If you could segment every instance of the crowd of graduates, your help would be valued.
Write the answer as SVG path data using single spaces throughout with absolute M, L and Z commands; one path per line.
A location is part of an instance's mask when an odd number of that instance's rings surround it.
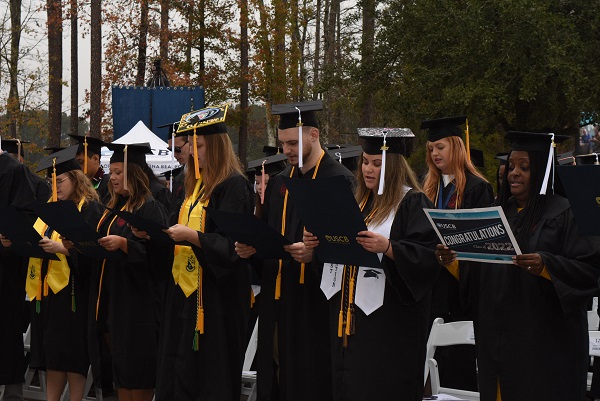
M 426 344 L 433 319 L 441 316 L 445 322 L 473 320 L 476 347 L 445 347 L 436 351 L 443 386 L 479 391 L 482 401 L 585 400 L 588 365 L 587 308 L 593 297 L 599 295 L 600 237 L 581 235 L 553 165 L 557 163 L 553 145 L 565 139 L 548 133 L 508 132 L 509 151 L 502 159 L 497 194 L 476 168 L 463 141 L 465 116 L 424 121 L 420 127 L 428 136 L 426 152 L 427 174 L 420 180 L 408 163 L 415 134 L 408 128 L 359 128 L 362 147 L 322 145 L 317 114 L 323 105 L 317 101 L 272 106 L 279 119 L 276 148 L 243 170 L 227 133 L 225 105 L 189 113 L 171 127 L 170 147 L 182 167 L 173 173 L 170 189 L 156 177 L 146 162 L 149 144 L 105 144 L 113 152 L 108 173 L 100 167 L 101 140 L 75 135 L 76 145 L 54 150 L 37 165 L 47 176 L 45 180 L 24 167 L 22 143 L 4 138 L 0 144 L 0 220 L 22 213 L 29 227 L 0 227 L 0 385 L 4 385 L 4 400 L 23 400 L 23 327 L 30 323 L 31 343 L 28 366 L 46 371 L 47 400 L 58 401 L 68 381 L 71 400 L 81 400 L 90 365 L 97 393 L 115 391 L 121 401 L 239 400 L 241 371 L 249 336 L 257 321 L 257 399 L 266 401 L 421 400 L 427 389 L 424 373 Z M 356 244 L 380 260 L 371 267 L 320 259 L 319 246 L 324 242 L 301 220 L 300 205 L 287 186 L 293 181 L 337 178 L 355 199 L 367 229 L 356 233 Z M 441 244 L 423 209 L 467 209 L 500 205 L 521 250 L 508 265 L 458 260 L 455 251 Z M 255 216 L 287 240 L 276 259 L 257 246 L 236 241 L 212 218 L 211 211 Z M 43 205 L 69 203 L 98 237 L 91 243 L 61 232 L 62 222 L 49 223 L 40 216 Z M 39 244 L 19 242 L 20 232 L 33 227 L 39 236 Z

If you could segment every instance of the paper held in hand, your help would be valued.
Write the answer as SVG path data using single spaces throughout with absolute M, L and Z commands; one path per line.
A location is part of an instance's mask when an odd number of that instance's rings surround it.
M 520 249 L 500 206 L 485 208 L 449 210 L 433 209 L 423 209 L 442 243 L 457 253 L 457 260 L 463 260 L 492 263 L 512 263 L 512 257 L 521 253 Z

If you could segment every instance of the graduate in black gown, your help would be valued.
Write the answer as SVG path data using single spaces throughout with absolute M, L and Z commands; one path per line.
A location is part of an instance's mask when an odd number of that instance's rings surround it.
M 598 279 L 600 275 L 600 237 L 579 235 L 568 200 L 552 189 L 560 190 L 558 179 L 553 183 L 552 159 L 548 165 L 553 134 L 509 132 L 506 137 L 512 144 L 498 204 L 502 207 L 522 253 L 514 257 L 512 265 L 482 264 L 479 290 L 479 306 L 475 324 L 479 387 L 482 401 L 516 401 L 536 399 L 553 401 L 566 400 L 581 401 L 585 400 L 588 353 L 587 303 L 598 294 Z M 439 244 L 436 253 L 442 264 L 449 264 L 455 257 L 453 252 Z M 564 139 L 557 136 L 556 141 Z
M 423 184 L 423 191 L 434 204 L 437 209 L 465 209 L 491 206 L 494 201 L 493 188 L 478 171 L 468 156 L 470 154 L 463 143 L 461 125 L 466 123 L 466 116 L 459 116 L 423 121 L 420 128 L 428 130 L 428 140 L 426 150 L 426 160 L 428 171 Z M 456 262 L 441 271 L 433 290 L 430 320 L 430 324 L 438 317 L 443 318 L 445 323 L 464 320 L 473 320 L 476 311 L 471 308 L 476 305 L 475 296 L 470 290 L 469 281 L 477 281 L 478 268 L 474 262 Z M 477 391 L 475 352 L 471 345 L 457 345 L 439 348 L 434 355 L 439 366 L 441 386 Z
M 25 297 L 24 290 L 27 259 L 16 254 L 10 247 L 0 246 L 0 319 L 2 323 L 0 334 L 0 385 L 5 385 L 4 400 L 23 400 L 22 384 L 24 380 L 25 360 L 23 349 L 23 329 L 28 320 L 25 312 L 24 301 Z M 32 225 L 35 220 L 32 209 L 35 204 L 46 202 L 50 196 L 50 189 L 46 182 L 31 172 L 18 160 L 22 159 L 23 153 L 20 141 L 3 139 L 0 144 L 0 206 L 11 206 L 16 207 L 25 213 L 30 219 Z
M 277 136 L 290 163 L 282 172 L 268 182 L 261 218 L 294 243 L 285 248 L 292 258 L 284 260 L 261 260 L 254 254 L 253 261 L 261 273 L 261 299 L 259 309 L 257 364 L 258 400 L 331 400 L 331 360 L 330 353 L 328 303 L 319 287 L 320 279 L 315 269 L 311 266 L 312 254 L 302 243 L 303 225 L 288 194 L 282 177 L 309 179 L 341 175 L 347 178 L 349 187 L 353 185 L 355 178 L 350 171 L 324 151 L 320 145 L 318 123 L 315 112 L 322 109 L 322 103 L 318 101 L 273 106 L 273 114 L 281 114 Z M 251 257 L 255 252 L 254 248 L 239 243 L 236 250 L 241 257 Z M 299 136 L 299 113 L 294 107 L 301 109 L 302 137 Z
M 245 335 L 250 305 L 250 267 L 247 261 L 239 258 L 234 251 L 234 244 L 207 216 L 207 209 L 214 209 L 236 213 L 253 214 L 253 205 L 251 187 L 242 170 L 227 132 L 225 121 L 227 105 L 196 111 L 191 114 L 209 116 L 186 127 L 180 126 L 181 133 L 189 137 L 193 153 L 187 164 L 185 188 L 186 196 L 178 212 L 171 216 L 170 227 L 166 232 L 178 244 L 170 248 L 170 263 L 163 267 L 169 276 L 159 349 L 156 401 L 186 401 L 219 400 L 236 401 L 240 400 L 242 367 L 245 351 Z
M 106 203 L 110 200 L 110 195 L 108 188 L 109 175 L 103 169 L 101 165 L 101 148 L 106 144 L 100 139 L 89 136 L 75 135 L 69 134 L 70 137 L 77 141 L 78 145 L 77 155 L 77 159 L 84 173 L 90 179 L 100 198 L 101 202 Z
M 33 226 L 43 238 L 39 244 L 46 252 L 56 254 L 59 260 L 30 258 L 25 288 L 32 303 L 32 312 L 36 318 L 32 319 L 31 332 L 31 357 L 30 366 L 46 370 L 47 400 L 58 401 L 68 381 L 71 400 L 82 400 L 89 365 L 87 342 L 88 308 L 90 272 L 93 261 L 73 252 L 74 258 L 63 243 L 58 232 L 38 218 Z M 73 201 L 86 221 L 92 226 L 96 225 L 101 213 L 101 207 L 97 202 L 99 198 L 92 184 L 82 171 L 75 157 L 77 145 L 47 156 L 39 162 L 39 171 L 48 170 L 48 176 L 53 182 L 53 195 L 50 201 Z
M 422 400 L 426 346 L 429 333 L 429 312 L 432 288 L 440 270 L 434 254 L 437 238 L 422 208 L 433 208 L 432 202 L 421 191 L 416 176 L 405 159 L 410 153 L 410 139 L 415 136 L 407 129 L 359 129 L 359 135 L 364 138 L 362 161 L 359 171 L 356 196 L 368 229 L 357 234 L 357 241 L 369 252 L 377 253 L 382 263 L 381 267 L 324 264 L 321 287 L 329 299 L 330 321 L 330 335 L 332 342 L 333 400 L 390 400 L 397 399 L 417 401 Z M 304 243 L 311 249 L 318 245 L 318 238 L 305 231 Z
M 158 276 L 156 262 L 149 256 L 148 241 L 134 236 L 128 223 L 112 211 L 106 209 L 98 225 L 98 231 L 103 237 L 98 241 L 106 250 L 118 252 L 119 258 L 104 260 L 93 274 L 91 291 L 90 334 L 90 357 L 95 378 L 100 376 L 102 359 L 100 344 L 103 340 L 110 350 L 114 382 L 120 399 L 131 400 L 151 400 L 154 394 L 158 337 L 158 299 L 161 295 L 156 292 Z M 108 144 L 114 152 L 111 158 L 109 190 L 111 197 L 108 207 L 114 210 L 128 211 L 148 220 L 166 224 L 166 212 L 161 204 L 152 198 L 147 177 L 141 167 L 145 162 L 145 155 L 151 152 L 148 145 L 132 145 Z

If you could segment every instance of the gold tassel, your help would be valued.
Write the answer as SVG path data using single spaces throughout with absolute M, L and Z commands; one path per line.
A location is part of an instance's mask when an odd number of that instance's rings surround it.
M 300 284 L 304 284 L 304 283 L 305 263 L 301 263 L 300 270 L 300 277 L 299 282 Z
M 196 128 L 194 128 L 193 141 L 193 150 L 195 178 L 198 179 L 196 180 L 200 179 L 200 171 L 198 157 L 197 143 L 197 139 Z
M 102 263 L 101 272 L 99 283 L 98 295 L 96 303 L 95 318 L 97 322 L 98 320 L 100 300 L 100 299 L 102 288 L 104 270 L 106 262 L 106 258 Z M 101 223 L 99 223 L 98 226 L 99 227 Z M 110 226 L 109 229 L 107 232 L 110 231 Z
M 276 280 L 275 291 L 275 299 L 278 300 L 280 299 L 281 289 L 281 284 L 282 264 L 282 260 L 279 260 L 279 267 Z
M 44 297 L 47 297 L 49 292 L 48 279 L 48 275 L 46 275 L 44 279 L 43 286 L 43 293 Z
M 198 315 L 198 322 L 197 329 L 200 334 L 204 334 L 204 310 L 202 306 L 199 308 Z
M 352 314 L 350 304 L 347 309 L 346 316 L 346 322 L 345 333 L 347 336 L 351 335 L 352 318 Z
M 470 162 L 471 161 L 470 150 L 470 140 L 469 131 L 468 118 L 466 121 L 466 148 L 467 158 Z
M 56 158 L 53 158 L 53 164 L 52 183 L 52 201 L 55 202 L 57 201 L 57 183 L 56 164 Z
M 84 174 L 87 174 L 88 164 L 88 149 L 87 136 L 88 135 L 84 136 L 84 141 L 83 145 L 84 149 L 84 163 L 83 170 Z
M 338 337 L 340 337 L 340 339 L 343 335 L 343 317 L 344 313 L 343 310 L 340 310 L 338 320 Z
M 255 303 L 255 298 L 254 293 L 252 289 L 250 289 L 250 308 L 254 308 L 253 307 Z

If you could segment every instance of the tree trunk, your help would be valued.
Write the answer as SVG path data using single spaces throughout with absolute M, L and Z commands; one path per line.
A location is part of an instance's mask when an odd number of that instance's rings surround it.
M 249 60 L 248 55 L 249 51 L 248 34 L 248 0 L 240 0 L 239 4 L 240 10 L 240 48 L 241 80 L 240 85 L 240 110 L 241 116 L 240 121 L 238 147 L 238 153 L 240 160 L 245 168 L 247 165 L 247 149 L 248 127 L 248 100 L 249 84 L 248 80 L 249 76 Z
M 319 77 L 320 65 L 321 41 L 321 0 L 317 0 L 315 13 L 316 17 L 315 24 L 315 48 L 314 52 L 313 75 L 313 100 L 317 100 L 318 96 Z
M 160 19 L 161 23 L 160 28 L 160 41 L 159 48 L 160 59 L 162 60 L 163 66 L 170 65 L 168 58 L 169 56 L 169 22 L 170 0 L 161 0 Z
M 58 146 L 60 142 L 61 130 L 62 98 L 62 7 L 61 0 L 47 0 L 47 17 L 48 39 L 49 73 L 49 93 L 48 118 L 49 146 Z
M 200 26 L 199 49 L 199 59 L 200 63 L 199 68 L 199 82 L 200 86 L 204 87 L 205 85 L 205 38 L 206 34 L 205 27 L 205 0 L 200 0 L 199 8 L 200 10 Z
M 273 35 L 274 50 L 272 91 L 274 104 L 285 103 L 287 99 L 286 64 L 286 53 L 285 42 L 287 29 L 286 22 L 288 17 L 287 12 L 288 3 L 284 0 L 273 0 L 275 12 Z
M 91 71 L 90 82 L 90 136 L 97 138 L 101 138 L 101 89 L 102 67 L 102 13 L 101 0 L 91 0 L 90 16 L 91 54 L 90 73 Z
M 20 99 L 18 89 L 18 64 L 20 47 L 21 29 L 21 12 L 22 0 L 10 0 L 11 35 L 9 70 L 10 87 L 9 92 L 9 96 L 7 100 L 7 114 L 9 127 L 8 128 L 9 136 L 13 138 L 17 138 L 17 129 L 20 119 Z
M 141 0 L 140 5 L 140 20 L 138 40 L 138 48 L 137 71 L 135 85 L 138 86 L 143 86 L 144 82 L 146 66 L 147 40 L 149 23 L 148 18 L 149 9 L 148 0 Z
M 362 57 L 361 64 L 361 84 L 362 88 L 361 92 L 361 106 L 362 112 L 360 113 L 359 126 L 364 127 L 368 127 L 372 126 L 373 112 L 373 101 L 374 97 L 372 87 L 373 65 L 374 57 L 373 53 L 375 30 L 375 18 L 376 0 L 362 0 L 363 9 L 362 32 L 361 53 Z
M 71 72 L 71 86 L 70 94 L 71 98 L 70 119 L 70 133 L 73 135 L 78 135 L 78 54 L 78 7 L 77 0 L 70 0 L 70 13 L 71 35 L 71 58 L 70 62 Z

